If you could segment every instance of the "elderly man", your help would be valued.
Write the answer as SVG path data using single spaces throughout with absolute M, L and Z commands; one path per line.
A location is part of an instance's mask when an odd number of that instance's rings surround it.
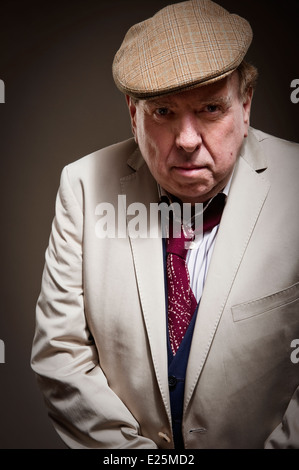
M 291 360 L 293 340 L 299 337 L 299 278 L 297 205 L 299 193 L 299 146 L 252 129 L 249 124 L 251 103 L 256 79 L 256 69 L 243 61 L 253 36 L 248 22 L 208 0 L 191 0 L 168 6 L 149 19 L 130 29 L 114 59 L 113 73 L 116 84 L 126 96 L 134 138 L 94 153 L 69 165 L 63 170 L 38 305 L 32 362 L 57 432 L 70 448 L 184 449 L 219 448 L 299 448 L 299 365 Z M 170 207 L 190 205 L 192 218 L 174 234 L 170 209 L 167 234 L 157 224 L 159 236 L 136 236 L 132 222 L 133 208 L 144 207 L 142 223 L 161 200 Z M 115 236 L 101 236 L 98 223 L 103 220 L 105 203 L 115 208 L 117 230 L 127 221 L 125 231 L 114 230 Z M 200 236 L 195 236 L 198 219 L 202 222 Z

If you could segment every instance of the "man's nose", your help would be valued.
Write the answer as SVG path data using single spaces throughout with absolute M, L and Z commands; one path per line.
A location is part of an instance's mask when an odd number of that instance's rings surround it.
M 196 150 L 198 150 L 202 142 L 201 134 L 199 129 L 199 125 L 197 121 L 196 116 L 187 115 L 182 118 L 178 124 L 176 131 L 176 144 L 179 149 L 183 150 L 188 153 L 192 153 Z

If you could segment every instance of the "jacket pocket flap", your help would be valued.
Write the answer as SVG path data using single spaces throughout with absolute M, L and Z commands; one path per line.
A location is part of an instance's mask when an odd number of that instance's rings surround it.
M 299 282 L 290 287 L 264 297 L 240 304 L 236 305 L 232 307 L 232 313 L 234 321 L 238 321 L 258 315 L 280 307 L 287 304 L 291 303 L 299 299 Z

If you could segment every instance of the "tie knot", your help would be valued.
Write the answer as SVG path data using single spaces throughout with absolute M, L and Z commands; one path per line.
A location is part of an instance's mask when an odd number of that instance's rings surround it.
M 185 260 L 188 251 L 187 246 L 187 242 L 193 240 L 194 236 L 193 230 L 191 228 L 181 225 L 181 230 L 176 233 L 171 233 L 167 241 L 167 253 L 175 254 L 179 256 Z
M 167 240 L 167 253 L 175 254 L 186 260 L 189 243 L 195 239 L 195 235 L 198 235 L 198 231 L 195 224 L 195 233 L 192 228 L 187 225 L 182 225 L 178 227 L 173 226 L 170 223 L 169 232 L 169 236 Z M 203 226 L 200 227 L 200 232 L 207 233 L 220 223 L 226 199 L 225 193 L 218 193 L 206 206 L 201 214 Z

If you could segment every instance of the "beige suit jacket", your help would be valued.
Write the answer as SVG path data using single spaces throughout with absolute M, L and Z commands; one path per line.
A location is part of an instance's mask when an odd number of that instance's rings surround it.
M 96 232 L 98 204 L 106 201 L 118 207 L 118 195 L 126 195 L 126 205 L 140 201 L 147 206 L 158 201 L 157 185 L 132 139 L 97 152 L 69 165 L 63 170 L 43 277 L 41 293 L 37 304 L 36 329 L 32 354 L 32 366 L 37 376 L 56 430 L 70 448 L 160 448 L 173 449 L 167 367 L 166 322 L 163 257 L 161 239 L 132 237 L 99 239 Z M 299 146 L 251 129 L 236 166 L 229 195 L 220 226 L 196 322 L 186 378 L 184 405 L 183 432 L 186 449 L 207 448 L 228 448 L 299 447 L 299 363 L 291 360 L 292 341 L 299 338 L 299 233 L 298 212 L 299 190 Z

